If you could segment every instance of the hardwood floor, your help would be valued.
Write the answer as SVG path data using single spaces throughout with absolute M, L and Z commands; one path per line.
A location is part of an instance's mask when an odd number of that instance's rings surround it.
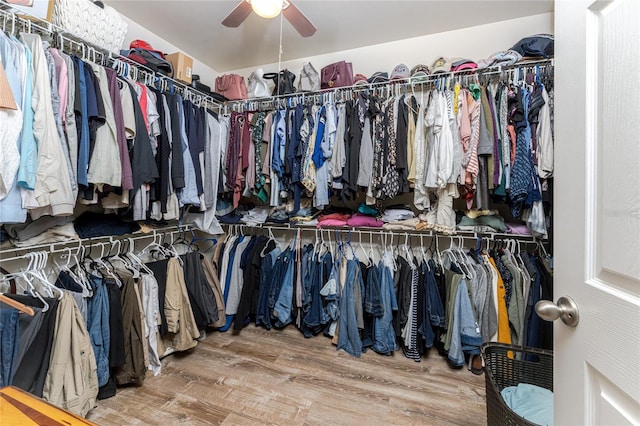
M 149 375 L 141 387 L 120 388 L 113 398 L 100 401 L 86 418 L 101 425 L 200 425 L 213 424 L 236 425 L 272 424 L 283 425 L 392 424 L 439 425 L 480 425 L 486 422 L 484 377 L 471 374 L 466 368 L 454 370 L 433 350 L 419 364 L 404 357 L 400 351 L 388 357 L 370 351 L 357 358 L 337 350 L 323 335 L 306 340 L 292 325 L 281 331 L 269 331 L 250 325 L 238 335 L 214 332 L 189 353 L 171 355 L 162 360 L 163 368 L 159 376 Z

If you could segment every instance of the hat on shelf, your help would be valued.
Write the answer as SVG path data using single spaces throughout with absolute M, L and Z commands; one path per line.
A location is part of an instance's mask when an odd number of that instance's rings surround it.
M 417 81 L 422 81 L 426 80 L 430 73 L 430 72 L 429 68 L 425 65 L 421 64 L 418 64 L 412 68 L 410 73 L 411 77 L 412 80 Z
M 161 51 L 153 49 L 151 45 L 147 42 L 143 40 L 137 39 L 133 40 L 130 44 L 130 49 L 143 49 L 158 55 L 161 59 L 165 59 L 164 53 Z
M 368 81 L 366 76 L 358 73 L 354 75 L 354 85 L 363 85 L 368 84 Z
M 432 72 L 432 74 L 441 73 L 447 73 L 451 71 L 451 63 L 450 59 L 443 57 L 439 57 L 439 58 L 435 60 L 431 68 Z
M 388 73 L 384 72 L 375 72 L 368 80 L 369 83 L 383 83 L 388 81 L 389 80 L 388 75 Z
M 451 71 L 456 71 L 473 70 L 477 69 L 477 64 L 473 61 L 469 59 L 463 58 L 455 58 L 452 60 L 451 67 Z
M 408 67 L 404 64 L 398 64 L 393 70 L 390 77 L 391 80 L 406 79 L 410 78 L 410 71 Z

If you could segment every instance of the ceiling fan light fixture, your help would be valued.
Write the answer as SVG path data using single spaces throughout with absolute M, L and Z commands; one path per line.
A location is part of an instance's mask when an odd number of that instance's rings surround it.
M 284 5 L 284 0 L 251 0 L 251 6 L 254 12 L 258 15 L 264 18 L 274 18 L 280 14 Z

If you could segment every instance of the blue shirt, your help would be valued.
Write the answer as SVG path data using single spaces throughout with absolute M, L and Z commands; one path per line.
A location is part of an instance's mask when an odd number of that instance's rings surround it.
M 76 124 L 78 135 L 78 163 L 77 178 L 80 185 L 88 186 L 88 178 L 87 174 L 89 162 L 89 151 L 90 147 L 89 136 L 88 110 L 87 95 L 87 85 L 84 64 L 78 57 L 74 56 L 73 59 L 77 67 L 77 77 L 76 81 L 78 86 L 78 91 L 76 94 Z M 80 108 L 78 111 L 78 105 Z

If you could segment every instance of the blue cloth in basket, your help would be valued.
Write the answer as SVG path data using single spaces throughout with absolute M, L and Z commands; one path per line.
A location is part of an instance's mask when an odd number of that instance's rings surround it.
M 531 422 L 540 425 L 553 426 L 553 392 L 547 389 L 531 384 L 522 383 L 515 386 L 505 387 L 501 392 L 502 397 L 509 408 L 522 417 Z

